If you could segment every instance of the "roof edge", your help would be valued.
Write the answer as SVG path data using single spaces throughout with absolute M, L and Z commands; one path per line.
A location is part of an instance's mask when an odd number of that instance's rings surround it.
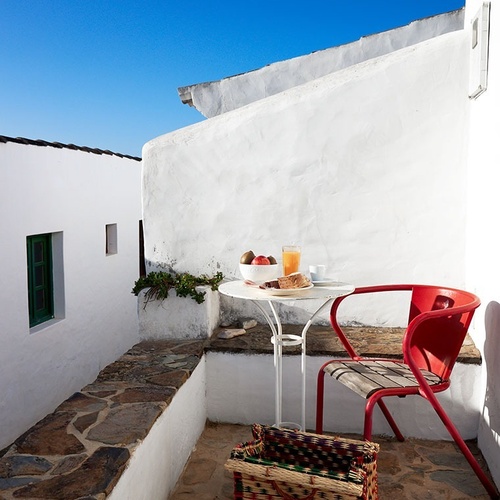
M 14 143 L 28 145 L 51 147 L 59 149 L 65 149 L 76 150 L 101 155 L 118 156 L 116 157 L 125 158 L 137 161 L 142 161 L 142 158 L 138 157 L 114 152 L 107 150 L 103 150 L 96 148 L 92 148 L 84 146 L 79 146 L 72 144 L 65 144 L 57 142 L 51 142 L 38 139 L 34 140 L 26 138 L 18 137 L 17 138 L 0 135 L 0 143 Z
M 464 29 L 464 6 L 462 8 L 414 20 L 404 25 L 368 35 L 362 36 L 357 40 L 276 62 L 242 73 L 225 77 L 221 79 L 179 87 L 177 91 L 181 102 L 195 108 L 206 118 L 211 118 L 297 86 L 357 64 L 448 33 Z

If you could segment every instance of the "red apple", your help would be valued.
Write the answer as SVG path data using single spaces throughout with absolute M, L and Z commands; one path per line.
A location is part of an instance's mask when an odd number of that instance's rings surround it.
M 251 262 L 252 265 L 270 265 L 270 261 L 266 256 L 260 255 L 258 256 L 256 256 Z

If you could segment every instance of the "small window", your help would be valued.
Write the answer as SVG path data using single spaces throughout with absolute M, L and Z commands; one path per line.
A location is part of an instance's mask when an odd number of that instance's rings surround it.
M 117 224 L 107 224 L 105 228 L 106 244 L 105 250 L 107 255 L 112 255 L 117 254 Z
M 478 42 L 479 34 L 479 29 L 478 27 L 479 23 L 479 19 L 475 18 L 473 22 L 472 29 L 472 49 L 473 49 L 477 46 Z
M 141 277 L 146 275 L 145 253 L 144 246 L 144 237 L 143 222 L 141 219 L 139 222 L 139 274 Z
M 52 234 L 41 234 L 43 235 L 27 236 L 27 257 L 28 279 L 29 325 L 32 327 L 49 320 L 54 317 L 54 299 L 53 286 L 52 263 Z

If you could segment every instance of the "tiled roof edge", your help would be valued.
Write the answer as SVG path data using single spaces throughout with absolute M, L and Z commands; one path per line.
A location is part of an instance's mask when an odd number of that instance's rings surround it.
M 0 143 L 6 143 L 10 142 L 15 143 L 29 145 L 52 147 L 62 149 L 69 149 L 82 151 L 90 153 L 102 155 L 102 154 L 107 155 L 130 159 L 138 161 L 142 160 L 140 157 L 132 156 L 114 152 L 107 150 L 103 150 L 96 148 L 91 148 L 83 146 L 79 146 L 72 144 L 64 144 L 57 142 L 50 142 L 42 140 L 35 140 L 18 137 L 16 138 L 0 135 Z

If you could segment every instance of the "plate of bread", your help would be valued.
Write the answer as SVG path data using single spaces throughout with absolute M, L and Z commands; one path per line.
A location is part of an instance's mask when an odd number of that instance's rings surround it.
M 267 281 L 260 285 L 260 288 L 272 295 L 287 295 L 296 294 L 309 289 L 313 288 L 313 285 L 307 276 L 299 272 L 297 272 L 286 276 L 280 277 L 275 280 Z

